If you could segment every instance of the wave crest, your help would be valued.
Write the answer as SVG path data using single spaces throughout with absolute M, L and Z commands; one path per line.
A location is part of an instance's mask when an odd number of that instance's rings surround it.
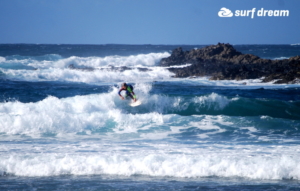
M 264 155 L 252 152 L 244 151 L 241 148 L 238 153 L 232 152 L 226 149 L 223 150 L 215 148 L 214 152 L 203 149 L 195 149 L 191 152 L 190 148 L 185 148 L 186 152 L 192 153 L 171 154 L 161 149 L 158 155 L 157 151 L 145 150 L 144 152 L 132 151 L 128 153 L 118 151 L 110 152 L 103 152 L 100 154 L 75 154 L 51 153 L 24 155 L 22 156 L 17 154 L 0 158 L 0 175 L 10 174 L 20 176 L 45 176 L 70 175 L 91 175 L 104 174 L 129 176 L 140 175 L 155 176 L 184 177 L 191 178 L 217 176 L 218 177 L 238 177 L 254 179 L 291 179 L 300 180 L 300 167 L 297 161 L 298 153 L 291 156 L 285 154 L 271 153 L 267 150 Z M 170 147 L 166 150 L 173 151 Z

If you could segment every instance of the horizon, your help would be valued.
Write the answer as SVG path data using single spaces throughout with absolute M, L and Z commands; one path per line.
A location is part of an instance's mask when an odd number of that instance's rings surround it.
M 0 45 L 88 45 L 95 46 L 112 45 L 116 45 L 139 46 L 190 46 L 205 45 L 209 46 L 213 45 L 217 45 L 219 43 L 211 44 L 122 44 L 116 43 L 98 44 L 79 44 L 73 43 L 75 44 L 69 43 L 65 43 L 67 44 L 61 43 L 0 43 Z M 222 44 L 229 44 L 233 46 L 236 45 L 285 45 L 296 46 L 300 46 L 300 43 L 284 44 L 237 44 L 225 43 L 219 42 Z

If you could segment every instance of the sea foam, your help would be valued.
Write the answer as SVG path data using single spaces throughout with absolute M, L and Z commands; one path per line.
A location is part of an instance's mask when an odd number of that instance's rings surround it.
M 252 146 L 238 146 L 234 149 L 221 145 L 217 145 L 206 148 L 189 147 L 180 145 L 176 145 L 152 144 L 150 148 L 145 147 L 140 147 L 132 145 L 130 148 L 130 152 L 126 152 L 127 147 L 110 144 L 109 149 L 102 146 L 97 147 L 91 143 L 94 148 L 94 152 L 82 152 L 78 153 L 77 151 L 87 149 L 86 147 L 79 147 L 75 145 L 62 145 L 58 148 L 48 149 L 48 153 L 44 152 L 19 153 L 3 154 L 0 158 L 0 175 L 33 176 L 81 175 L 91 175 L 104 174 L 130 176 L 137 175 L 155 176 L 182 177 L 192 178 L 217 176 L 218 177 L 237 177 L 255 179 L 291 179 L 300 180 L 300 167 L 298 162 L 299 154 L 291 151 L 298 148 L 294 146 L 284 147 L 267 148 L 263 151 L 257 151 L 262 147 Z
M 38 59 L 34 57 L 6 60 L 2 59 L 3 60 L 0 65 L 0 69 L 7 79 L 14 79 L 26 81 L 51 81 L 74 82 L 94 83 L 105 82 L 121 82 L 119 81 L 136 82 L 138 78 L 141 81 L 148 81 L 168 79 L 173 75 L 166 68 L 155 67 L 161 58 L 169 56 L 169 53 L 150 53 L 148 54 L 143 54 L 127 56 L 117 56 L 95 57 L 78 57 L 74 56 L 67 58 L 60 58 L 55 55 L 50 56 L 50 58 Z M 129 70 L 121 71 L 109 69 L 112 67 L 120 67 L 123 66 L 129 67 Z M 149 69 L 145 72 L 138 69 L 140 67 L 145 67 Z M 74 66 L 77 69 L 73 69 Z M 87 68 L 90 70 L 85 70 Z

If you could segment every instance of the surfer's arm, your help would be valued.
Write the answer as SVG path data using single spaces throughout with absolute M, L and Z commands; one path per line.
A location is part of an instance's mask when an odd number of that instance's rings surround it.
M 121 95 L 121 91 L 125 90 L 122 88 L 121 88 L 118 93 L 121 98 L 123 99 L 125 98 Z

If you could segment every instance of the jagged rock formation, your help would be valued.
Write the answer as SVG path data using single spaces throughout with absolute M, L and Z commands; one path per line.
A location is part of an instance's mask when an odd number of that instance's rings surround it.
M 232 45 L 219 43 L 216 45 L 208 46 L 204 48 L 184 52 L 181 48 L 174 49 L 170 57 L 164 58 L 160 61 L 160 65 L 163 66 L 182 65 L 188 63 L 192 65 L 182 68 L 170 68 L 169 70 L 175 73 L 175 77 L 207 76 L 211 76 L 211 80 L 223 80 L 227 79 L 231 80 L 254 79 L 264 77 L 264 82 L 278 80 L 274 83 L 299 83 L 300 75 L 300 56 L 297 56 L 282 60 L 278 60 L 262 59 L 257 56 L 250 54 L 243 54 L 235 50 Z

